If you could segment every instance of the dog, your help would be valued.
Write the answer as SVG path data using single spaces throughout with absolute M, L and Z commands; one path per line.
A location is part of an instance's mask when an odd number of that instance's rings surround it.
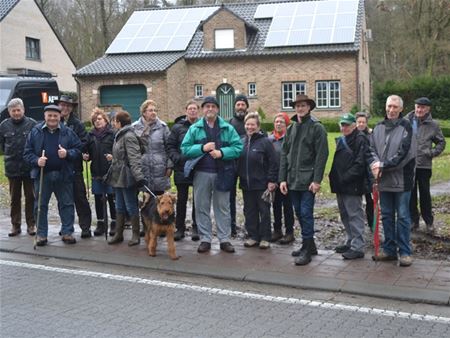
M 169 257 L 173 260 L 177 260 L 179 258 L 176 253 L 174 238 L 175 226 L 175 209 L 176 195 L 166 192 L 162 195 L 156 196 L 156 198 L 152 198 L 150 194 L 144 193 L 144 198 L 143 205 L 141 208 L 141 213 L 145 226 L 145 241 L 147 245 L 149 256 L 156 257 L 157 237 L 165 233 L 167 240 Z

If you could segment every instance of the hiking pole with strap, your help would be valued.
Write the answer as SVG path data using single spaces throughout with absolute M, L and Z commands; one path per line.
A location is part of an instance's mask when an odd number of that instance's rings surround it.
M 41 197 L 43 182 L 44 171 L 44 167 L 43 165 L 40 169 L 39 187 L 38 192 L 38 203 L 37 216 L 36 225 L 37 223 L 35 238 L 34 236 L 34 241 L 33 246 L 34 250 L 36 250 L 37 242 L 37 236 L 39 229 L 39 224 L 41 209 Z M 42 150 L 42 156 L 40 157 L 44 157 L 45 155 L 45 150 Z
M 89 189 L 90 191 L 89 180 L 89 170 L 88 161 L 84 161 L 85 163 L 86 176 L 87 184 L 87 196 L 88 200 L 90 198 L 90 194 Z
M 105 240 L 108 240 L 108 213 L 107 209 L 108 205 L 108 200 L 107 193 L 105 192 L 102 197 L 103 207 L 104 210 L 103 215 L 104 222 L 105 236 Z
M 373 242 L 374 242 L 375 257 L 377 257 L 379 253 L 379 230 L 380 208 L 379 200 L 378 181 L 378 177 L 377 177 L 372 189 L 373 198 L 374 214 L 374 220 L 372 225 L 372 229 L 374 236 Z

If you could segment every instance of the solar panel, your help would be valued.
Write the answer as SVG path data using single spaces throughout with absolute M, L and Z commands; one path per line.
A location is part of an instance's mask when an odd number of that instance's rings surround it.
M 354 42 L 357 19 L 359 0 L 327 0 L 323 1 L 292 2 L 272 4 L 258 5 L 253 19 L 273 18 L 265 41 L 265 47 L 274 47 L 323 44 L 346 43 L 350 43 Z
M 220 7 L 213 7 L 184 8 L 161 10 L 137 11 L 132 14 L 127 22 L 108 48 L 105 54 L 126 53 L 151 52 L 176 51 L 184 51 L 187 47 L 200 22 L 208 17 Z

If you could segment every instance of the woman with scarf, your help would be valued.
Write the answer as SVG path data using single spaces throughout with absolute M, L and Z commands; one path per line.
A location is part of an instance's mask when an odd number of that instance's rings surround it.
M 114 140 L 114 132 L 111 127 L 107 114 L 101 108 L 95 107 L 91 115 L 91 122 L 94 127 L 89 134 L 88 153 L 83 154 L 83 160 L 92 162 L 90 167 L 92 182 L 92 190 L 95 200 L 95 207 L 97 219 L 97 225 L 93 235 L 100 236 L 104 234 L 107 224 L 105 224 L 105 217 L 104 202 L 103 198 L 106 197 L 109 205 L 111 221 L 111 232 L 114 233 L 116 214 L 114 196 L 112 188 L 104 182 L 103 178 L 108 171 L 111 163 L 106 157 L 112 153 L 112 148 Z
M 276 188 L 274 200 L 272 205 L 274 217 L 273 232 L 271 238 L 271 242 L 278 242 L 280 244 L 289 244 L 295 241 L 293 230 L 294 220 L 293 208 L 289 193 L 285 195 L 281 193 L 279 187 Z M 288 126 L 290 122 L 289 116 L 285 113 L 279 113 L 275 115 L 274 124 L 274 131 L 269 135 L 269 139 L 272 143 L 275 149 L 277 162 L 277 166 L 279 167 L 281 148 L 286 132 Z M 282 217 L 284 213 L 285 233 L 283 236 L 282 227 Z

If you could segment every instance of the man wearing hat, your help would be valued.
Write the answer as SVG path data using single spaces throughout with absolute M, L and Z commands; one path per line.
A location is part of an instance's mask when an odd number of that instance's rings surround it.
M 411 194 L 410 204 L 411 220 L 411 227 L 413 231 L 419 229 L 419 214 L 417 204 L 418 200 L 417 193 L 417 188 L 419 189 L 420 201 L 420 212 L 426 225 L 426 229 L 429 234 L 433 234 L 434 230 L 430 190 L 430 181 L 432 174 L 432 159 L 442 153 L 446 146 L 446 142 L 442 132 L 437 122 L 433 120 L 430 112 L 432 103 L 427 97 L 422 97 L 415 100 L 415 110 L 407 114 L 407 119 L 409 119 L 413 129 L 413 133 L 417 140 L 416 174 L 413 188 Z
M 410 197 L 414 182 L 416 147 L 416 142 L 410 122 L 402 116 L 403 104 L 402 98 L 396 95 L 390 95 L 386 101 L 386 117 L 374 127 L 370 143 L 370 149 L 372 160 L 370 165 L 374 177 L 377 181 L 378 190 L 380 194 L 380 200 L 381 214 L 385 240 L 383 244 L 383 251 L 372 257 L 375 261 L 395 261 L 399 259 L 400 266 L 410 266 L 412 262 L 412 251 L 410 243 L 410 227 L 411 223 L 409 205 Z
M 10 202 L 11 207 L 10 212 L 12 228 L 8 236 L 12 237 L 21 234 L 21 227 L 22 185 L 25 196 L 25 215 L 27 226 L 27 233 L 33 237 L 35 234 L 35 221 L 33 213 L 34 204 L 33 183 L 30 177 L 30 166 L 23 160 L 23 153 L 27 135 L 36 124 L 35 120 L 26 116 L 23 101 L 19 98 L 13 98 L 7 105 L 10 118 L 4 120 L 0 125 L 0 151 L 4 156 L 4 163 L 5 175 L 8 179 L 9 184 Z
M 244 120 L 246 115 L 247 115 L 249 106 L 248 99 L 246 96 L 241 94 L 236 96 L 234 101 L 235 107 L 235 111 L 233 116 L 229 122 L 236 130 L 240 137 L 240 138 L 244 138 L 246 134 L 245 128 L 245 124 Z M 235 177 L 235 182 L 234 186 L 230 192 L 230 201 L 231 223 L 231 232 L 233 237 L 237 236 L 236 225 L 236 194 L 237 174 Z
M 362 195 L 367 192 L 367 185 L 366 156 L 368 148 L 368 140 L 364 134 L 356 128 L 356 119 L 353 114 L 347 113 L 342 116 L 339 123 L 342 136 L 336 139 L 336 148 L 329 176 L 331 192 L 336 193 L 337 201 L 342 223 L 344 224 L 347 235 L 347 240 L 345 244 L 336 247 L 336 252 L 341 253 L 344 259 L 355 259 L 364 257 L 364 211 L 362 205 Z
M 213 207 L 217 230 L 217 234 L 220 244 L 220 249 L 225 252 L 232 253 L 236 250 L 230 242 L 231 230 L 231 224 L 229 196 L 235 173 L 234 160 L 239 157 L 243 148 L 239 135 L 231 125 L 218 116 L 219 110 L 219 104 L 213 96 L 207 96 L 201 106 L 204 116 L 192 125 L 187 132 L 181 145 L 181 152 L 189 159 L 199 159 L 194 169 L 193 183 L 196 220 L 201 242 L 197 251 L 202 254 L 210 251 L 212 238 L 212 221 L 210 216 L 211 198 L 213 202 Z
M 62 241 L 67 244 L 73 244 L 77 242 L 73 236 L 74 212 L 73 187 L 74 163 L 81 158 L 81 142 L 74 132 L 60 123 L 61 115 L 60 107 L 53 105 L 49 105 L 44 108 L 44 121 L 37 124 L 31 131 L 27 139 L 24 151 L 24 159 L 31 167 L 31 177 L 34 181 L 34 186 L 36 198 L 35 213 L 38 209 L 38 197 L 40 193 L 40 212 L 39 219 L 36 219 L 37 227 L 37 246 L 43 246 L 47 245 L 48 225 L 48 204 L 52 193 L 54 193 L 58 203 L 58 209 L 61 220 L 61 231 Z M 43 179 L 42 190 L 39 192 L 41 169 L 43 167 Z
M 305 265 L 310 263 L 312 255 L 317 255 L 317 249 L 314 240 L 314 219 L 313 214 L 315 195 L 320 189 L 328 156 L 328 149 L 327 134 L 325 128 L 316 118 L 311 115 L 311 111 L 316 107 L 316 103 L 306 95 L 297 95 L 296 100 L 291 103 L 296 113 L 291 119 L 292 123 L 288 127 L 281 151 L 279 176 L 280 190 L 284 195 L 289 192 L 296 214 L 301 226 L 302 240 L 302 247 L 292 252 L 296 265 Z
M 91 237 L 91 229 L 92 216 L 90 206 L 86 196 L 86 189 L 83 176 L 83 161 L 81 157 L 79 160 L 74 163 L 75 175 L 73 181 L 74 199 L 76 211 L 79 219 L 79 225 L 82 231 L 81 234 L 81 238 L 87 238 Z M 87 154 L 87 149 L 89 137 L 82 122 L 76 117 L 73 111 L 74 108 L 77 104 L 69 95 L 61 95 L 58 104 L 61 110 L 61 121 L 64 125 L 73 130 L 80 140 L 82 145 L 82 152 Z

